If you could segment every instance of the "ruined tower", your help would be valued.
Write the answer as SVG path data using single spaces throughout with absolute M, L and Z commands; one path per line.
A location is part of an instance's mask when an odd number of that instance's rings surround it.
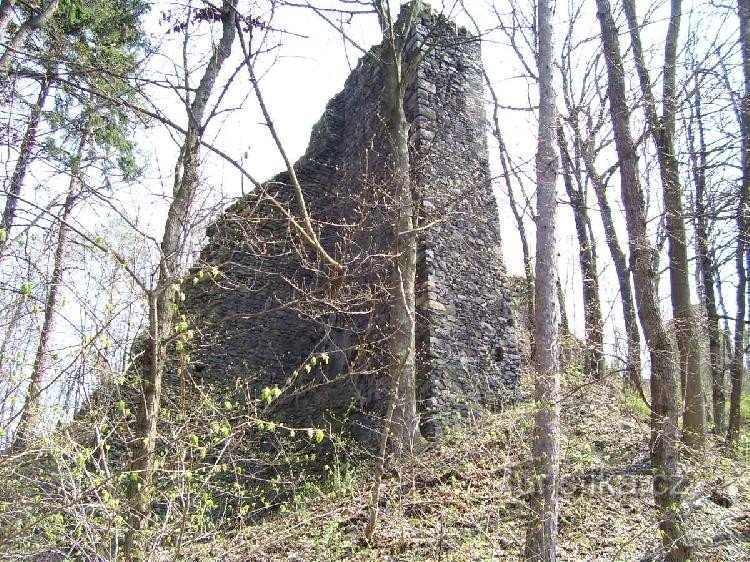
M 236 203 L 209 229 L 209 242 L 201 255 L 201 267 L 220 270 L 215 281 L 203 276 L 188 285 L 184 309 L 197 333 L 189 372 L 196 381 L 230 386 L 243 379 L 258 393 L 264 386 L 283 388 L 277 414 L 309 423 L 341 415 L 365 425 L 380 412 L 385 402 L 385 375 L 377 369 L 378 350 L 387 334 L 387 306 L 379 300 L 392 259 L 388 256 L 392 241 L 388 192 L 382 185 L 384 155 L 388 149 L 379 110 L 382 79 L 377 62 L 365 55 L 348 78 L 342 91 L 330 101 L 313 130 L 307 152 L 295 165 L 311 215 L 326 249 L 348 266 L 336 303 L 329 300 L 331 282 L 324 265 L 297 235 L 281 208 L 300 216 L 285 172 L 267 183 L 268 194 L 254 193 Z M 413 190 L 418 204 L 417 327 L 418 402 L 425 432 L 439 432 L 441 419 L 500 404 L 515 388 L 519 367 L 509 293 L 506 288 L 496 202 L 491 188 L 486 141 L 479 41 L 441 16 L 424 11 L 407 46 L 406 58 L 423 49 L 425 55 L 404 98 L 410 129 Z

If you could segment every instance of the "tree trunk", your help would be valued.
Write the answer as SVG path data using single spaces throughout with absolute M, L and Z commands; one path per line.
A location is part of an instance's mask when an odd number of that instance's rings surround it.
M 559 335 L 558 326 L 560 312 L 556 295 L 558 285 L 556 227 L 556 182 L 559 163 L 555 148 L 556 126 L 555 94 L 553 86 L 553 31 L 551 1 L 541 0 L 538 4 L 538 53 L 539 121 L 536 163 L 537 193 L 537 221 L 535 307 L 535 384 L 534 395 L 537 406 L 532 451 L 534 470 L 534 483 L 529 504 L 530 510 L 523 559 L 535 561 L 554 561 L 558 526 L 558 498 L 557 483 L 559 471 L 560 425 Z
M 734 345 L 735 349 L 730 371 L 731 387 L 727 442 L 731 444 L 737 441 L 740 433 L 741 423 L 740 403 L 742 392 L 742 380 L 744 368 L 745 319 L 750 302 L 746 303 L 750 298 L 747 294 L 747 277 L 750 266 L 750 0 L 738 0 L 738 10 L 741 48 L 743 63 L 744 90 L 741 108 L 741 142 L 742 182 L 737 210 L 738 242 L 736 252 L 736 262 L 738 279 Z
M 707 150 L 705 145 L 700 92 L 697 74 L 696 76 L 694 110 L 698 146 L 694 147 L 695 141 L 692 128 L 688 128 L 693 164 L 693 174 L 695 189 L 695 213 L 696 247 L 698 275 L 703 287 L 703 304 L 707 320 L 712 393 L 713 430 L 717 435 L 725 432 L 725 414 L 726 404 L 724 374 L 722 363 L 721 344 L 721 337 L 715 293 L 715 275 L 716 269 L 709 246 L 708 221 L 705 204 Z
M 15 219 L 17 204 L 31 157 L 32 151 L 36 142 L 36 136 L 42 110 L 50 89 L 51 80 L 46 77 L 42 80 L 39 93 L 35 104 L 32 108 L 28 124 L 21 143 L 18 156 L 11 179 L 0 226 L 3 230 L 3 234 L 0 238 L 0 262 L 4 256 L 6 248 L 10 238 L 10 232 Z
M 560 279 L 558 274 L 556 281 L 556 293 L 558 302 L 559 320 L 560 325 L 559 330 L 563 335 L 568 335 L 571 333 L 567 314 L 565 298 Z
M 508 151 L 500 129 L 498 112 L 499 104 L 496 93 L 490 82 L 488 75 L 483 71 L 487 87 L 493 100 L 492 133 L 498 143 L 499 158 L 505 183 L 508 193 L 509 206 L 514 217 L 519 234 L 524 262 L 526 313 L 529 331 L 533 333 L 534 319 L 534 278 L 532 258 L 531 258 L 524 220 L 524 214 L 519 211 L 511 178 L 512 173 L 508 160 Z M 530 344 L 531 354 L 534 354 L 533 336 Z M 479 28 L 476 33 L 480 33 Z
M 405 115 L 403 99 L 406 87 L 402 56 L 404 46 L 421 10 L 421 1 L 413 3 L 401 26 L 397 28 L 387 7 L 377 0 L 375 4 L 385 38 L 381 65 L 384 81 L 382 101 L 386 131 L 391 150 L 386 180 L 390 185 L 395 207 L 394 234 L 394 258 L 389 311 L 392 333 L 389 341 L 390 361 L 390 375 L 393 391 L 389 399 L 393 401 L 393 412 L 389 430 L 392 440 L 392 450 L 398 456 L 402 450 L 411 451 L 414 443 L 420 439 L 416 399 L 415 326 L 416 232 L 414 218 L 414 203 L 411 185 L 408 136 L 409 126 Z
M 577 189 L 573 181 L 573 163 L 567 148 L 563 126 L 559 125 L 557 131 L 557 138 L 562 158 L 562 170 L 565 188 L 568 195 L 573 212 L 580 252 L 579 256 L 582 279 L 586 347 L 585 372 L 596 379 L 600 379 L 604 376 L 605 368 L 603 349 L 603 326 L 599 296 L 598 277 L 592 239 L 587 228 L 588 219 L 584 188 L 579 184 Z
M 621 188 L 629 239 L 631 268 L 633 272 L 637 309 L 651 355 L 651 457 L 654 473 L 653 490 L 660 517 L 659 526 L 666 560 L 670 562 L 684 562 L 689 559 L 692 550 L 685 537 L 680 512 L 681 496 L 679 491 L 680 479 L 678 471 L 676 387 L 675 353 L 661 317 L 655 284 L 657 272 L 653 270 L 653 248 L 648 236 L 643 192 L 641 187 L 636 153 L 630 129 L 623 64 L 619 44 L 618 34 L 611 12 L 608 0 L 597 0 L 597 16 L 600 22 L 602 43 L 608 75 L 608 94 L 616 148 L 620 164 Z
M 47 371 L 52 333 L 57 312 L 58 297 L 61 291 L 69 236 L 71 231 L 68 222 L 79 193 L 81 163 L 85 148 L 89 141 L 90 132 L 86 130 L 81 135 L 76 154 L 72 159 L 70 182 L 59 220 L 59 226 L 53 263 L 53 268 L 45 302 L 44 316 L 26 398 L 20 417 L 13 442 L 13 449 L 22 449 L 26 446 L 39 419 L 42 394 L 44 390 L 43 379 Z
M 395 254 L 391 301 L 390 319 L 393 332 L 390 344 L 393 366 L 390 376 L 399 383 L 394 398 L 395 404 L 391 426 L 394 449 L 406 448 L 409 452 L 419 431 L 416 405 L 415 376 L 415 286 L 416 264 L 416 232 L 414 228 L 414 206 L 411 187 L 408 147 L 408 127 L 403 106 L 403 97 L 396 72 L 391 69 L 385 71 L 384 99 L 388 134 L 392 141 L 392 168 L 389 172 L 389 177 L 395 197 L 396 219 L 394 232 Z M 394 57 L 400 60 L 400 51 Z
M 576 126 L 574 130 L 582 145 L 582 157 L 589 177 L 592 183 L 599 207 L 607 245 L 610 251 L 615 268 L 619 288 L 627 341 L 627 379 L 645 400 L 642 385 L 640 350 L 640 334 L 636 318 L 635 307 L 631 290 L 630 273 L 625 254 L 620 246 L 606 193 L 607 189 L 600 175 L 596 170 L 589 143 L 584 143 L 581 138 L 580 132 Z
M 183 250 L 184 232 L 190 206 L 194 199 L 197 186 L 198 151 L 205 124 L 203 118 L 218 75 L 231 50 L 236 34 L 237 0 L 224 0 L 221 13 L 222 35 L 211 56 L 188 109 L 188 126 L 175 171 L 173 198 L 169 208 L 161 248 L 161 256 L 156 287 L 148 296 L 149 326 L 141 375 L 140 395 L 131 450 L 130 480 L 127 493 L 131 508 L 128 530 L 125 539 L 125 552 L 127 560 L 143 557 L 138 540 L 142 531 L 148 524 L 154 475 L 154 454 L 158 432 L 157 427 L 160 411 L 163 373 L 166 353 L 165 344 L 172 334 L 174 294 L 172 286 L 178 279 L 180 259 Z
M 50 4 L 37 14 L 31 16 L 25 21 L 21 25 L 11 40 L 9 45 L 0 57 L 0 72 L 4 72 L 11 60 L 15 55 L 23 46 L 29 36 L 34 32 L 44 26 L 57 10 L 60 0 L 51 0 Z
M 13 14 L 13 0 L 0 0 L 0 41 L 4 40 L 5 33 Z
M 657 115 L 649 75 L 643 54 L 634 0 L 624 0 L 623 5 L 628 23 L 639 80 L 644 99 L 645 111 L 650 133 L 656 146 L 663 191 L 666 219 L 665 223 L 668 245 L 670 280 L 670 290 L 674 328 L 679 351 L 680 378 L 684 400 L 683 427 L 683 441 L 689 448 L 701 450 L 705 443 L 705 415 L 700 364 L 700 349 L 690 302 L 689 267 L 678 161 L 675 148 L 676 78 L 676 55 L 681 15 L 681 0 L 671 0 L 671 11 L 665 47 L 662 97 L 663 113 L 661 119 Z
M 387 135 L 391 151 L 386 172 L 395 205 L 393 226 L 394 254 L 389 311 L 390 326 L 392 331 L 388 344 L 389 377 L 388 396 L 375 473 L 375 477 L 364 536 L 368 542 L 372 539 L 378 520 L 381 483 L 385 468 L 389 442 L 392 453 L 398 457 L 405 451 L 410 452 L 422 441 L 416 404 L 415 320 L 416 308 L 416 259 L 417 243 L 414 216 L 414 204 L 411 186 L 408 137 L 409 125 L 405 115 L 403 101 L 406 85 L 402 58 L 404 47 L 422 10 L 421 0 L 414 0 L 397 29 L 387 2 L 373 0 L 373 6 L 378 16 L 384 39 L 380 62 L 384 82 L 381 99 Z

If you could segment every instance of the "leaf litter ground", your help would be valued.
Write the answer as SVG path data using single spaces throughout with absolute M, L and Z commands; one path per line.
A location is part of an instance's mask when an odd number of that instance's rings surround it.
M 196 559 L 220 559 L 230 561 L 295 562 L 333 560 L 376 561 L 519 561 L 525 534 L 526 498 L 531 485 L 529 462 L 533 412 L 532 403 L 522 401 L 500 413 L 486 415 L 446 435 L 442 441 L 430 444 L 425 451 L 390 468 L 384 479 L 378 526 L 372 545 L 362 540 L 372 479 L 372 463 L 345 467 L 347 478 L 341 478 L 341 466 L 330 469 L 330 482 L 311 487 L 315 492 L 292 507 L 286 505 L 230 537 L 224 534 L 207 543 L 185 549 Z M 652 498 L 648 439 L 648 425 L 644 407 L 635 396 L 624 397 L 621 389 L 607 383 L 587 384 L 577 380 L 566 380 L 563 387 L 560 504 L 558 559 L 564 561 L 619 561 L 658 560 L 657 512 Z M 750 479 L 747 450 L 723 454 L 712 445 L 706 453 L 683 466 L 688 483 L 684 493 L 684 512 L 688 531 L 696 546 L 694 561 L 750 561 Z

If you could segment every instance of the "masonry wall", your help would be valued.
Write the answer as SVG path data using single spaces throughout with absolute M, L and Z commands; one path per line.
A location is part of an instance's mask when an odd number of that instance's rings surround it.
M 257 391 L 274 384 L 286 389 L 277 407 L 277 415 L 309 424 L 343 416 L 366 427 L 385 405 L 386 378 L 379 350 L 388 336 L 387 307 L 393 211 L 384 179 L 387 148 L 379 109 L 382 80 L 378 66 L 365 56 L 348 79 L 342 92 L 332 99 L 312 133 L 308 150 L 295 166 L 311 214 L 328 250 L 348 266 L 342 290 L 331 303 L 329 272 L 292 229 L 276 204 L 262 194 L 253 194 L 233 205 L 209 230 L 210 242 L 202 253 L 200 267 L 213 266 L 222 271 L 215 281 L 208 276 L 188 284 L 184 309 L 198 335 L 193 346 L 190 374 L 197 382 L 226 386 L 247 384 Z M 479 44 L 466 33 L 434 15 L 424 14 L 406 56 L 424 48 L 426 53 L 405 99 L 411 124 L 414 193 L 419 202 L 418 303 L 417 318 L 419 397 L 425 432 L 439 434 L 442 418 L 500 404 L 515 387 L 519 364 L 502 259 L 496 203 L 490 185 L 484 121 Z M 280 174 L 266 186 L 270 194 L 294 213 L 298 211 L 286 174 Z M 311 356 L 326 352 L 330 363 L 319 362 L 309 372 L 300 368 Z
M 426 416 L 438 417 L 457 412 L 465 414 L 478 405 L 492 406 L 501 403 L 515 387 L 520 364 L 503 262 L 496 201 L 491 188 L 486 138 L 480 46 L 466 31 L 445 23 L 445 31 L 433 39 L 432 34 L 438 23 L 434 17 L 423 20 L 417 29 L 423 39 L 417 43 L 431 45 L 431 50 L 418 71 L 415 86 L 406 101 L 413 120 L 413 136 L 418 158 L 417 179 L 423 203 L 423 224 L 433 224 L 425 233 L 422 268 L 426 286 L 421 300 L 424 323 L 422 342 L 423 353 L 421 395 Z

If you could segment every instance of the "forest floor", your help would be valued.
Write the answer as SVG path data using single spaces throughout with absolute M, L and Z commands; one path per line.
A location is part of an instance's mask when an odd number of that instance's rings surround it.
M 373 543 L 367 545 L 362 538 L 372 481 L 372 464 L 337 460 L 327 466 L 328 479 L 318 484 L 311 484 L 294 502 L 234 534 L 185 549 L 198 559 L 293 562 L 335 560 L 376 561 L 519 561 L 525 533 L 526 495 L 530 487 L 529 464 L 533 411 L 532 403 L 522 401 L 500 413 L 485 416 L 431 444 L 426 451 L 391 468 L 384 479 L 379 520 Z M 560 508 L 558 558 L 565 561 L 630 561 L 659 559 L 657 515 L 651 490 L 647 410 L 638 397 L 625 395 L 616 386 L 566 380 L 563 386 Z M 684 497 L 684 515 L 689 535 L 695 546 L 694 561 L 750 561 L 750 437 L 746 426 L 740 450 L 725 454 L 711 444 L 706 453 L 682 465 L 688 483 Z

